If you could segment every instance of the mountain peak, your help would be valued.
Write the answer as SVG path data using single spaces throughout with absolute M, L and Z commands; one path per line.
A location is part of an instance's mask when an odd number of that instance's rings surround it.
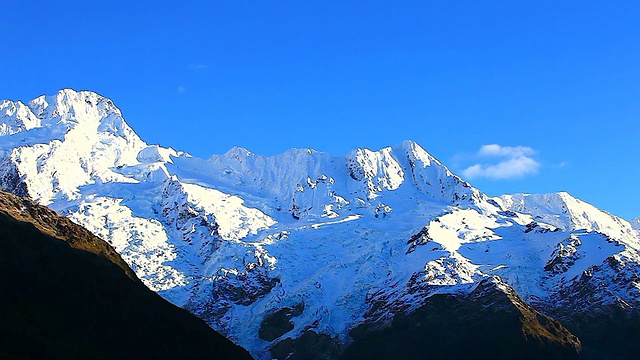
M 410 150 L 416 152 L 422 152 L 427 153 L 427 152 L 420 144 L 413 140 L 407 139 L 408 140 L 403 140 L 401 143 L 396 145 L 395 147 L 400 147 L 406 150 Z
M 503 195 L 494 199 L 506 210 L 510 210 L 522 213 L 534 214 L 537 221 L 549 224 L 567 231 L 578 230 L 597 231 L 613 238 L 618 238 L 634 248 L 640 249 L 640 243 L 637 237 L 637 232 L 633 230 L 632 225 L 625 220 L 600 209 L 573 196 L 567 192 L 559 192 L 544 194 L 519 194 Z
M 78 196 L 78 187 L 98 181 L 126 180 L 112 169 L 120 166 L 137 163 L 137 155 L 146 145 L 125 121 L 120 111 L 111 100 L 91 91 L 77 91 L 70 89 L 64 89 L 51 96 L 43 95 L 32 100 L 26 106 L 21 102 L 3 101 L 0 105 L 0 134 L 5 136 L 0 146 L 0 150 L 8 151 L 10 157 L 21 158 L 20 162 L 9 166 L 4 172 L 13 174 L 8 178 L 18 179 L 27 185 L 29 195 L 38 202 L 48 204 L 60 193 L 64 198 L 72 199 Z M 2 184 L 6 188 L 16 188 L 19 184 Z
M 15 102 L 8 100 L 4 100 L 0 102 L 0 136 L 11 135 L 20 132 L 29 130 L 40 126 L 40 120 L 32 112 L 30 108 L 20 101 Z
M 120 111 L 111 100 L 91 91 L 76 91 L 72 89 L 63 89 L 53 95 L 42 95 L 30 101 L 26 105 L 20 101 L 3 100 L 0 104 L 0 136 L 13 134 L 36 129 L 46 128 L 47 130 L 39 131 L 35 140 L 41 142 L 54 139 L 58 139 L 72 129 L 84 124 L 81 128 L 85 131 L 102 132 L 110 132 L 117 136 L 124 137 L 137 136 L 124 120 Z M 33 133 L 25 138 L 34 138 Z

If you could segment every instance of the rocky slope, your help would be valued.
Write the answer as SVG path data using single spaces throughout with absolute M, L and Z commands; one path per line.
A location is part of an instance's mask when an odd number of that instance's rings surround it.
M 558 322 L 541 313 L 525 303 L 510 287 L 497 278 L 481 280 L 471 292 L 457 295 L 447 294 L 438 294 L 427 298 L 416 311 L 396 316 L 392 322 L 381 327 L 375 324 L 362 324 L 350 332 L 355 341 L 347 347 L 341 357 L 345 359 L 418 359 L 426 357 L 438 359 L 577 359 L 581 349 L 580 341 Z
M 336 357 L 358 338 L 353 331 L 364 324 L 386 326 L 405 319 L 437 299 L 471 296 L 481 283 L 497 278 L 502 286 L 494 288 L 508 298 L 513 291 L 531 309 L 570 321 L 570 314 L 610 313 L 619 308 L 630 319 L 640 304 L 638 277 L 640 235 L 628 222 L 601 211 L 565 193 L 542 195 L 510 195 L 491 199 L 452 172 L 419 145 L 410 141 L 375 151 L 361 148 L 339 157 L 309 149 L 295 149 L 267 158 L 238 147 L 203 160 L 172 149 L 144 143 L 131 129 L 111 101 L 95 93 L 64 90 L 53 96 L 42 96 L 28 103 L 5 101 L 0 104 L 0 187 L 50 206 L 108 241 L 147 286 L 168 300 L 193 312 L 258 358 L 294 356 L 299 346 L 321 348 Z M 595 339 L 583 344 L 585 356 L 607 350 L 605 342 Z M 579 336 L 588 336 L 575 321 L 569 329 Z M 557 343 L 556 337 L 533 337 L 542 344 Z

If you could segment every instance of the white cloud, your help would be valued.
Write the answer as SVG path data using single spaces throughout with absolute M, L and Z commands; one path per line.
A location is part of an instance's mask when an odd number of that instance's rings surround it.
M 463 176 L 469 179 L 484 178 L 498 180 L 520 178 L 530 175 L 536 174 L 542 165 L 532 157 L 537 152 L 530 147 L 520 146 L 513 147 L 494 144 L 482 146 L 477 153 L 476 156 L 480 158 L 497 158 L 498 163 L 478 163 L 468 167 L 462 171 Z
M 477 155 L 481 157 L 505 157 L 512 158 L 522 156 L 527 156 L 534 155 L 536 152 L 532 148 L 523 146 L 509 147 L 511 146 L 503 146 L 496 144 L 491 144 L 487 145 L 482 145 Z

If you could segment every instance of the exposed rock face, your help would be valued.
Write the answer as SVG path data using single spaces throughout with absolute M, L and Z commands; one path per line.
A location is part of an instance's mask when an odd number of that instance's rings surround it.
M 554 303 L 559 305 L 552 307 L 543 305 L 539 307 L 558 319 L 583 341 L 584 346 L 583 359 L 635 359 L 637 348 L 634 342 L 630 340 L 640 336 L 640 309 L 636 302 L 630 302 L 626 300 L 627 294 L 636 292 L 639 280 L 638 273 L 638 264 L 622 256 L 611 256 L 598 266 L 594 266 L 583 274 L 572 284 L 565 288 L 554 297 Z
M 457 295 L 451 294 L 431 296 L 417 309 L 407 313 L 399 313 L 387 324 L 363 323 L 350 332 L 355 341 L 348 346 L 342 355 L 343 359 L 418 359 L 424 357 L 442 359 L 577 359 L 581 349 L 581 341 L 559 323 L 529 306 L 507 285 L 496 279 L 481 281 L 470 293 Z
M 273 313 L 268 315 L 263 320 L 259 332 L 259 337 L 264 340 L 268 341 L 272 341 L 287 333 L 295 327 L 294 323 L 291 321 L 293 317 L 299 316 L 304 311 L 304 304 L 300 303 L 290 308 L 289 307 L 285 307 Z
M 44 234 L 63 241 L 73 248 L 83 250 L 100 256 L 108 260 L 119 267 L 127 277 L 133 281 L 139 283 L 140 281 L 135 274 L 110 245 L 86 229 L 46 207 L 38 204 L 24 197 L 18 197 L 4 191 L 0 191 L 0 211 L 4 216 L 17 221 L 30 224 Z M 15 236 L 19 238 L 19 233 Z
M 203 321 L 165 301 L 144 286 L 111 246 L 76 224 L 46 208 L 23 198 L 0 192 L 0 286 L 2 293 L 0 302 L 0 358 L 29 359 L 251 359 L 248 353 L 211 329 Z

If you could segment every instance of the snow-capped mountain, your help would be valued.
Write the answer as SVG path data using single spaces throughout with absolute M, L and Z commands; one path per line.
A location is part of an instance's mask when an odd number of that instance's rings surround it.
M 353 340 L 352 331 L 363 324 L 390 324 L 395 317 L 412 313 L 435 295 L 469 296 L 479 292 L 479 284 L 519 295 L 519 299 L 553 316 L 570 319 L 569 314 L 611 308 L 637 309 L 640 304 L 640 236 L 631 224 L 564 193 L 541 195 L 507 195 L 492 199 L 457 176 L 415 142 L 408 141 L 376 151 L 357 149 L 342 157 L 305 149 L 294 149 L 268 158 L 239 147 L 203 160 L 185 153 L 144 142 L 136 135 L 110 100 L 89 91 L 64 90 L 53 96 L 42 96 L 27 103 L 8 101 L 0 102 L 0 188 L 46 204 L 110 243 L 150 289 L 199 316 L 258 358 L 286 357 L 295 352 L 296 341 L 308 341 L 310 333 L 330 340 L 338 353 Z

